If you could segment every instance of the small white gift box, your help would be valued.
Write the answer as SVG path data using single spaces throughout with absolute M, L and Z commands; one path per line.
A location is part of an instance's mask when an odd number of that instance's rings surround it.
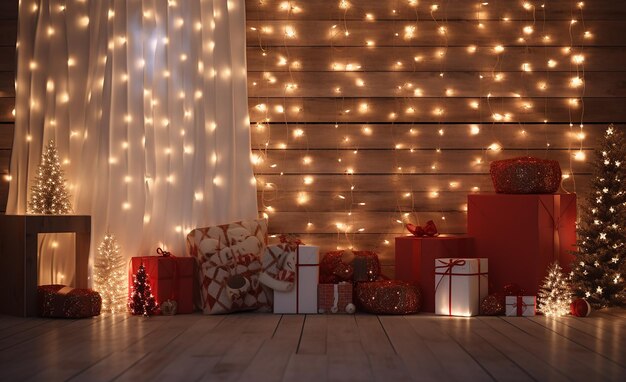
M 274 291 L 274 303 L 273 312 L 277 314 L 314 314 L 318 313 L 317 304 L 317 295 L 319 276 L 319 247 L 310 245 L 298 245 L 296 251 L 292 251 L 287 258 L 285 267 L 293 269 L 295 273 L 294 287 L 288 291 Z
M 480 302 L 488 293 L 488 262 L 486 258 L 440 258 L 435 260 L 435 313 L 439 315 L 460 316 L 473 316 L 479 314 Z
M 505 296 L 505 312 L 506 316 L 536 316 L 536 296 Z

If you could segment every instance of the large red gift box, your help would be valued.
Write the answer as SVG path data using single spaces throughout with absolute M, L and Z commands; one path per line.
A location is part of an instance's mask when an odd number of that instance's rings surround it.
M 422 311 L 435 313 L 435 273 L 434 266 L 436 258 L 469 258 L 474 257 L 473 242 L 471 237 L 465 236 L 441 235 L 437 237 L 421 237 L 409 236 L 395 237 L 395 279 L 418 284 L 422 291 Z
M 131 270 L 133 275 L 137 272 L 141 263 L 144 265 L 150 284 L 151 291 L 159 305 L 168 300 L 175 300 L 177 303 L 177 314 L 186 314 L 193 313 L 194 309 L 194 285 L 196 273 L 195 268 L 196 262 L 195 258 L 189 257 L 167 256 L 143 256 L 141 257 L 133 257 L 131 261 Z M 132 286 L 132 277 L 130 277 L 130 283 Z
M 509 194 L 476 194 L 468 196 L 468 234 L 475 238 L 476 256 L 489 259 L 489 281 L 493 291 L 502 291 L 506 284 L 514 283 L 524 290 L 527 295 L 536 295 L 540 284 L 545 276 L 546 269 L 551 262 L 558 261 L 567 273 L 574 256 L 571 251 L 575 250 L 576 238 L 576 194 L 535 194 L 531 195 Z

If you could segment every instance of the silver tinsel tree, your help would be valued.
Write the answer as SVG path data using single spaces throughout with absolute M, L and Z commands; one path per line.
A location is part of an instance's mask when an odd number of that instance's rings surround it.
M 67 214 L 72 212 L 69 194 L 66 189 L 64 174 L 60 164 L 57 149 L 54 140 L 50 140 L 43 153 L 41 159 L 34 182 L 31 188 L 30 198 L 27 207 L 27 212 L 31 214 Z
M 547 316 L 558 317 L 566 315 L 570 312 L 570 306 L 572 299 L 571 289 L 567 278 L 559 264 L 555 262 L 548 267 L 548 274 L 545 278 L 538 293 L 538 297 L 539 303 L 538 310 Z
M 94 289 L 99 292 L 102 298 L 102 311 L 113 313 L 121 313 L 126 311 L 127 292 L 128 288 L 126 272 L 126 262 L 120 253 L 120 249 L 113 234 L 107 233 L 98 247 L 94 265 Z

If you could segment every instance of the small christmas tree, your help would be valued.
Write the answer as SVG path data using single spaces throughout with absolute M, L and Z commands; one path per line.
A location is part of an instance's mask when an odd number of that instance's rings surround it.
M 66 189 L 64 175 L 60 164 L 56 146 L 54 140 L 50 140 L 42 155 L 41 159 L 33 185 L 31 187 L 31 193 L 27 208 L 28 213 L 33 214 L 67 214 L 72 212 L 69 195 Z
M 133 286 L 129 300 L 128 306 L 132 315 L 141 315 L 148 316 L 154 314 L 157 308 L 154 296 L 152 295 L 150 285 L 144 265 L 141 264 L 137 272 L 133 277 Z
M 559 264 L 555 262 L 548 267 L 548 274 L 540 288 L 538 295 L 539 303 L 538 310 L 547 316 L 560 317 L 568 314 L 570 310 L 571 297 L 571 293 L 567 278 L 563 273 Z
M 95 260 L 94 269 L 94 289 L 98 291 L 102 298 L 102 312 L 119 313 L 125 311 L 125 303 L 127 286 L 126 277 L 126 263 L 120 253 L 116 238 L 111 234 L 107 233 L 97 249 L 98 253 Z
M 595 159 L 593 163 L 594 173 L 591 184 L 591 190 L 583 207 L 582 219 L 578 231 L 578 248 L 572 276 L 574 294 L 578 297 L 585 298 L 595 308 L 626 304 L 626 284 L 623 276 L 626 269 L 626 162 L 626 139 L 623 132 L 611 125 L 607 129 L 600 147 L 595 153 Z

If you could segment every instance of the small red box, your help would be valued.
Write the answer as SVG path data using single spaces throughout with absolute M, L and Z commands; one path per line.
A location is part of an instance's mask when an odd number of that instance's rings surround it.
M 474 258 L 473 238 L 466 236 L 441 235 L 437 237 L 421 237 L 409 236 L 395 237 L 395 279 L 418 284 L 422 292 L 422 311 L 434 313 L 435 309 L 435 274 L 434 267 L 436 258 Z
M 349 305 L 353 306 L 353 283 L 343 282 L 338 284 L 318 284 L 318 313 L 322 314 L 327 313 L 354 313 L 354 310 L 350 311 Z
M 534 195 L 504 194 L 479 194 L 468 196 L 468 234 L 474 237 L 477 257 L 489 258 L 489 280 L 493 291 L 503 291 L 504 285 L 514 283 L 524 290 L 526 295 L 536 295 L 550 263 L 557 260 L 567 273 L 574 258 L 571 251 L 575 250 L 576 238 L 576 194 L 538 194 Z
M 144 265 L 150 284 L 151 291 L 159 305 L 167 300 L 175 300 L 177 303 L 177 314 L 186 314 L 193 313 L 194 309 L 194 296 L 195 270 L 196 262 L 195 258 L 189 257 L 165 256 L 144 256 L 140 257 L 133 257 L 131 263 L 131 275 L 129 281 L 132 286 L 132 275 L 137 272 L 141 263 Z

